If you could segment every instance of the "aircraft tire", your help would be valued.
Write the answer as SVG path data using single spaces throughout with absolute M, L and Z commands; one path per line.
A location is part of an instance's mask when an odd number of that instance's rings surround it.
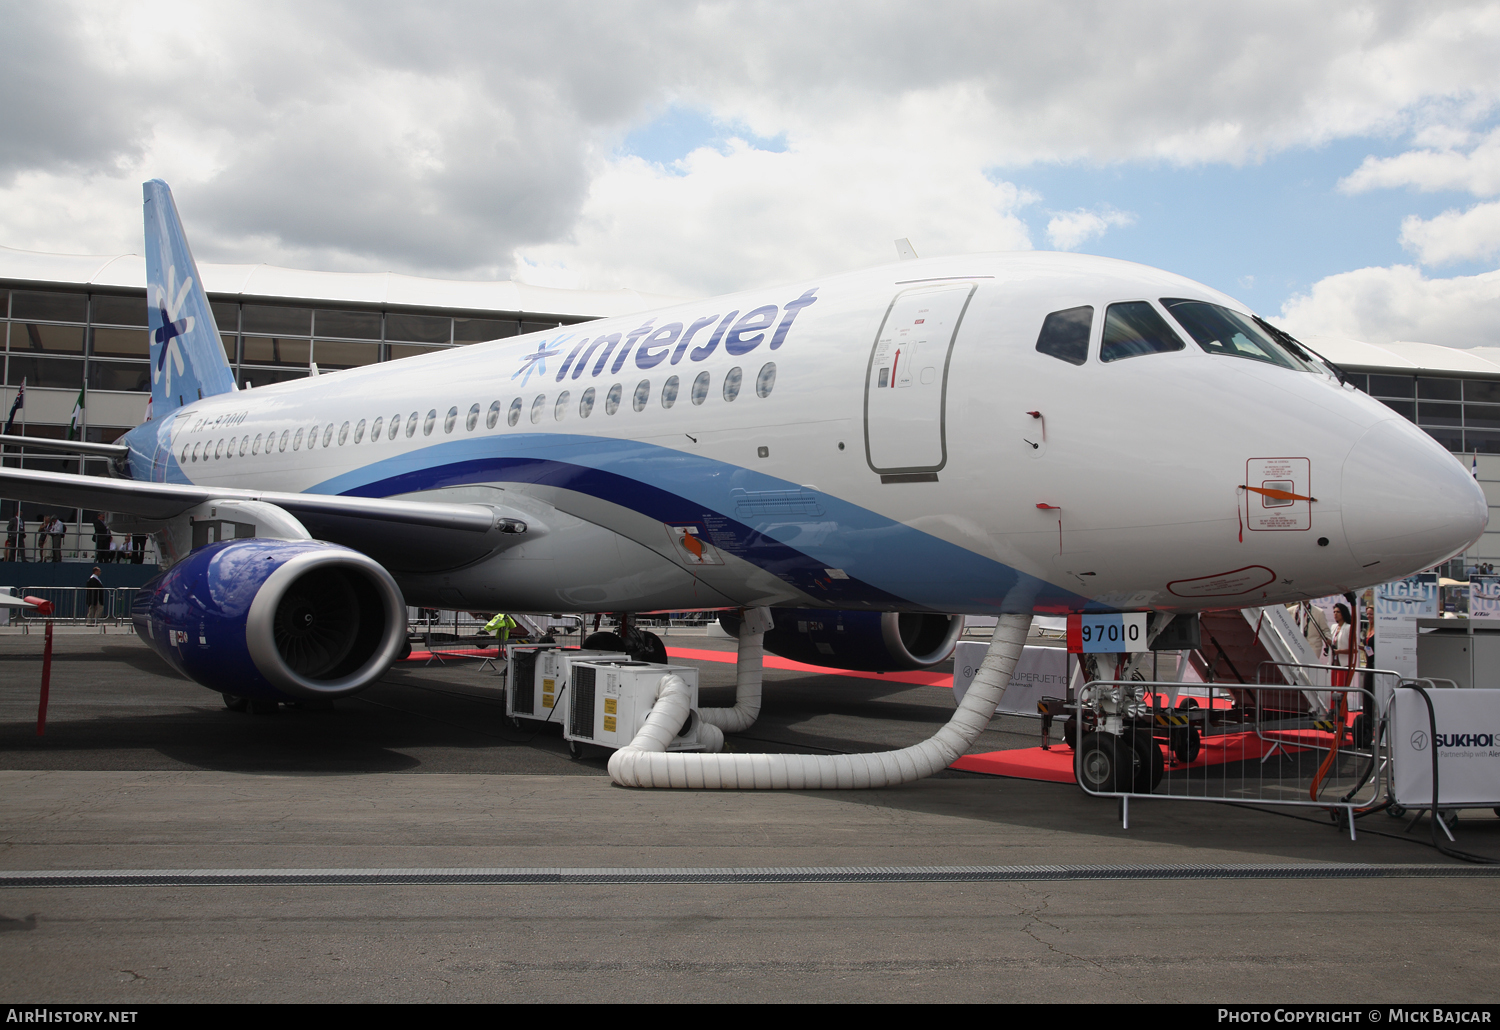
M 1080 785 L 1095 793 L 1111 793 L 1128 788 L 1137 759 L 1132 748 L 1116 735 L 1102 732 L 1093 732 L 1083 735 L 1078 753 L 1077 765 Z
M 1138 793 L 1152 793 L 1159 786 L 1164 776 L 1165 762 L 1161 749 L 1149 731 L 1135 735 L 1135 744 L 1142 760 L 1135 768 L 1135 788 Z
M 669 664 L 670 660 L 664 643 L 658 635 L 650 632 L 643 632 L 641 635 L 648 647 L 640 656 L 641 660 L 657 664 Z
M 222 697 L 226 708 L 232 711 L 239 712 L 243 712 L 247 710 L 249 703 L 248 699 L 244 697 L 227 693 L 222 693 Z
M 1063 723 L 1062 730 L 1062 734 L 1065 744 L 1071 749 L 1076 750 L 1077 746 L 1077 719 L 1073 716 L 1069 716 Z
M 625 648 L 622 640 L 618 635 L 612 632 L 606 631 L 602 632 L 595 632 L 584 639 L 582 646 L 584 650 L 623 652 Z
M 412 645 L 409 638 L 403 642 L 401 649 L 397 652 L 396 661 L 402 661 L 410 657 L 412 650 Z

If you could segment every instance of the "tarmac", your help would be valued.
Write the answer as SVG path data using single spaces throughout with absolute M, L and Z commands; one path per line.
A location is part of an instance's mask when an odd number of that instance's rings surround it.
M 1493 1003 L 1500 964 L 1500 883 L 1430 848 L 1427 829 L 1371 814 L 1353 842 L 1320 812 L 1280 813 L 1205 802 L 1134 801 L 1124 830 L 1114 802 L 1087 797 L 1075 786 L 951 772 L 895 789 L 839 792 L 685 792 L 624 790 L 608 781 L 602 749 L 572 761 L 555 727 L 509 724 L 495 674 L 472 660 L 400 663 L 379 684 L 327 711 L 229 712 L 214 693 L 178 677 L 125 628 L 57 631 L 46 734 L 35 734 L 42 636 L 0 629 L 0 993 L 6 1002 L 608 1002 L 641 1001 L 1381 1003 Z M 902 747 L 930 736 L 954 710 L 947 688 L 768 669 L 762 718 L 731 749 L 829 753 Z M 1455 832 L 1463 849 L 1500 859 L 1500 817 L 1465 811 Z M 974 752 L 1035 745 L 1035 720 L 997 716 Z M 733 665 L 701 662 L 702 704 L 729 703 Z M 16 884 L 21 871 L 102 874 L 97 886 Z M 728 638 L 668 636 L 668 647 L 733 649 Z

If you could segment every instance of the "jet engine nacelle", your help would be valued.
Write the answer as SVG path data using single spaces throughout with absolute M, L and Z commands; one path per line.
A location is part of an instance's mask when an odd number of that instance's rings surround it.
M 182 674 L 213 690 L 259 700 L 288 701 L 330 699 L 354 693 L 384 674 L 407 639 L 406 604 L 399 588 L 385 568 L 363 554 L 341 546 L 312 540 L 242 539 L 201 547 L 137 591 L 131 613 L 138 634 Z
M 807 664 L 846 669 L 882 672 L 928 668 L 948 659 L 963 628 L 963 617 L 933 614 L 773 608 L 774 627 L 763 635 L 766 650 L 779 656 Z M 720 615 L 720 624 L 732 636 L 738 636 L 739 613 L 729 612 Z

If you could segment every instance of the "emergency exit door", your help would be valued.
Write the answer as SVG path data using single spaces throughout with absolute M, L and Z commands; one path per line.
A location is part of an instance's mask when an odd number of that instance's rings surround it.
M 867 369 L 864 412 L 867 461 L 873 471 L 885 476 L 934 474 L 946 465 L 945 407 L 949 361 L 957 330 L 976 286 L 970 283 L 951 283 L 917 287 L 901 292 L 893 299 L 875 340 Z

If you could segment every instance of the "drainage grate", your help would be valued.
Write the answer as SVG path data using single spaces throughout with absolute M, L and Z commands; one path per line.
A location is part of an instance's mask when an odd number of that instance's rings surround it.
M 1500 876 L 1500 866 L 1409 864 L 1396 865 L 1291 863 L 1262 865 L 1094 865 L 699 868 L 257 869 L 15 871 L 0 873 L 0 887 L 73 887 L 456 884 L 504 885 L 591 884 L 951 882 L 1021 882 L 1085 880 L 1364 879 L 1389 878 L 1487 878 Z

